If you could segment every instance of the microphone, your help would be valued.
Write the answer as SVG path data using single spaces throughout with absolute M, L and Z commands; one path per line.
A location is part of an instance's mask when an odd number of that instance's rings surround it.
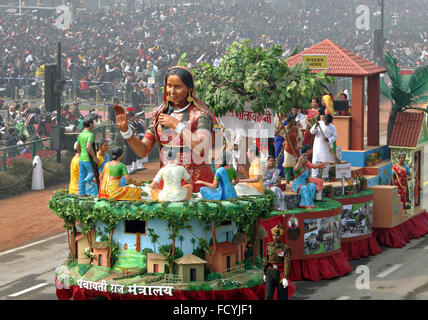
M 168 108 L 167 108 L 162 112 L 165 114 L 170 115 L 174 112 L 174 108 L 171 101 L 168 101 Z M 161 126 L 163 127 L 161 127 L 163 131 L 167 130 L 169 128 L 163 125 Z

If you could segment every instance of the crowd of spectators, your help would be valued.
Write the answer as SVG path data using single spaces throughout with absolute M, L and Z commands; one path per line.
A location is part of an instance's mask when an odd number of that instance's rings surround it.
M 160 84 L 165 70 L 176 63 L 184 51 L 191 64 L 202 62 L 216 63 L 232 42 L 249 38 L 256 45 L 280 44 L 286 50 L 292 50 L 298 46 L 302 49 L 328 38 L 368 59 L 373 60 L 373 30 L 357 30 L 355 22 L 358 15 L 355 10 L 358 5 L 367 4 L 373 13 L 379 10 L 377 1 L 357 0 L 314 1 L 291 0 L 283 2 L 289 5 L 277 6 L 262 2 L 237 1 L 231 6 L 223 6 L 216 2 L 185 6 L 147 8 L 133 13 L 110 10 L 86 11 L 78 10 L 74 11 L 73 23 L 69 29 L 59 31 L 54 24 L 54 17 L 37 12 L 20 16 L 5 13 L 0 20 L 0 50 L 3 54 L 0 70 L 1 77 L 22 78 L 34 78 L 40 64 L 56 62 L 57 42 L 62 42 L 63 59 L 66 78 L 77 82 L 68 82 L 68 86 L 87 91 L 94 82 L 118 82 L 132 90 L 132 82 L 146 82 L 148 77 L 154 77 Z M 427 1 L 421 0 L 404 1 L 390 0 L 386 7 L 388 31 L 386 35 L 386 48 L 396 55 L 401 67 L 412 67 L 427 61 L 428 21 L 425 14 Z M 376 18 L 372 13 L 370 21 L 372 29 L 376 24 Z M 102 91 L 115 90 L 119 87 L 105 86 Z M 26 80 L 16 80 L 15 85 L 24 85 Z M 143 78 L 143 70 L 147 77 Z
M 89 92 L 95 85 L 103 96 L 112 97 L 125 88 L 138 105 L 152 97 L 163 83 L 163 75 L 168 68 L 176 64 L 183 53 L 188 53 L 186 58 L 192 66 L 205 61 L 216 65 L 228 46 L 235 41 L 251 39 L 254 45 L 270 46 L 277 43 L 290 52 L 297 47 L 303 49 L 328 38 L 364 57 L 373 61 L 373 30 L 357 30 L 355 22 L 357 18 L 356 7 L 364 3 L 370 8 L 371 16 L 370 23 L 372 29 L 378 22 L 373 14 L 379 10 L 377 1 L 359 0 L 339 0 L 329 1 L 289 0 L 280 5 L 251 1 L 234 1 L 232 5 L 222 5 L 220 1 L 200 1 L 200 4 L 152 7 L 131 12 L 116 10 L 73 10 L 73 24 L 67 29 L 58 29 L 55 25 L 55 17 L 40 10 L 27 13 L 21 16 L 3 13 L 0 18 L 0 50 L 2 57 L 0 64 L 0 86 L 5 92 L 4 96 L 13 98 L 15 87 L 36 88 L 34 78 L 40 75 L 40 65 L 56 62 L 57 43 L 61 41 L 63 69 L 67 80 L 66 88 L 80 93 Z M 409 68 L 428 63 L 428 20 L 426 16 L 426 0 L 388 0 L 385 13 L 387 18 L 386 48 L 396 56 L 401 67 Z M 148 84 L 148 78 L 154 78 L 156 85 Z M 14 106 L 15 111 L 23 106 Z

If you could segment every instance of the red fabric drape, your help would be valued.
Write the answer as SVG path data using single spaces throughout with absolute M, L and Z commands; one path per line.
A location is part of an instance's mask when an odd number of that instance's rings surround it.
M 373 233 L 377 240 L 380 245 L 385 246 L 396 248 L 401 248 L 405 246 L 411 239 L 415 239 L 419 238 L 428 232 L 428 212 L 424 212 L 416 216 L 397 226 L 390 228 L 373 228 Z
M 291 260 L 290 280 L 295 281 L 303 281 L 301 280 L 319 281 L 323 279 L 330 279 L 335 277 L 342 276 L 352 271 L 353 269 L 348 260 L 343 254 L 344 253 L 340 252 L 334 254 L 330 256 L 318 258 L 297 260 Z
M 75 300 L 89 300 L 100 297 L 104 297 L 109 300 L 264 300 L 265 296 L 265 284 L 261 284 L 261 285 L 250 288 L 227 290 L 197 291 L 187 291 L 179 290 L 173 291 L 173 296 L 163 295 L 165 296 L 122 294 L 107 292 L 103 292 L 81 288 L 78 286 L 73 286 L 69 289 L 57 289 L 56 293 L 59 300 L 68 300 L 72 298 Z M 296 290 L 295 285 L 289 280 L 289 289 L 288 295 L 290 299 Z M 276 298 L 276 291 L 275 293 L 275 300 Z
M 275 227 L 278 223 L 281 223 L 284 229 L 284 219 L 282 215 L 276 215 L 271 218 L 263 220 L 260 221 L 260 226 L 262 226 L 266 231 L 268 235 L 264 238 L 264 245 L 263 252 L 265 257 L 266 255 L 266 248 L 267 244 L 273 241 L 273 237 L 271 231 L 271 229 Z M 283 243 L 285 240 L 285 232 L 282 239 Z
M 363 257 L 366 258 L 372 255 L 374 256 L 382 252 L 380 247 L 376 240 L 375 236 L 372 233 L 371 237 L 363 239 L 353 241 L 341 242 L 341 249 L 343 254 L 350 260 L 355 259 L 359 259 Z

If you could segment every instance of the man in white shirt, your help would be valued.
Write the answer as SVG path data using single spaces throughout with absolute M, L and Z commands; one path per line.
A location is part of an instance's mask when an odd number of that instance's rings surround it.
M 332 154 L 333 147 L 333 143 L 337 140 L 337 134 L 336 127 L 332 124 L 333 118 L 329 113 L 325 117 L 324 121 L 320 121 L 313 126 L 310 130 L 310 133 L 315 135 L 313 147 L 313 154 L 312 163 L 316 164 L 324 162 L 333 162 L 334 158 Z M 329 179 L 329 171 L 330 165 L 326 165 L 322 171 L 322 177 L 325 181 Z M 317 179 L 319 169 L 312 168 L 312 177 Z M 323 136 L 322 131 L 324 134 Z

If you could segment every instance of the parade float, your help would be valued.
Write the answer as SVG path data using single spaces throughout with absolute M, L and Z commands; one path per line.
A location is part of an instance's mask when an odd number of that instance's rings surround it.
M 81 199 L 65 190 L 57 190 L 50 201 L 50 208 L 64 220 L 69 237 L 70 256 L 64 264 L 57 269 L 56 279 L 58 299 L 88 299 L 101 296 L 116 299 L 120 295 L 125 295 L 121 299 L 133 298 L 148 299 L 264 299 L 264 293 L 260 258 L 256 259 L 258 267 L 246 258 L 247 238 L 258 218 L 269 215 L 273 205 L 273 196 L 269 190 L 264 196 L 254 197 L 243 197 L 226 201 L 208 201 L 198 198 L 182 202 L 160 202 L 148 200 L 136 201 L 117 201 L 88 197 Z M 144 294 L 146 290 L 156 290 L 151 294 Z M 162 288 L 167 288 L 167 293 L 162 293 Z
M 317 281 L 346 275 L 353 270 L 348 260 L 376 255 L 381 252 L 379 245 L 402 246 L 412 238 L 416 238 L 428 232 L 428 217 L 421 204 L 422 198 L 421 172 L 423 167 L 423 146 L 427 136 L 425 116 L 416 116 L 420 122 L 411 143 L 379 145 L 379 75 L 386 70 L 359 57 L 328 39 L 287 60 L 290 66 L 297 65 L 298 72 L 306 75 L 326 70 L 316 78 L 324 79 L 325 75 L 352 77 L 352 115 L 334 116 L 337 133 L 338 160 L 331 167 L 330 174 L 331 182 L 324 182 L 321 199 L 312 207 L 300 208 L 301 195 L 288 187 L 283 191 L 287 210 L 278 212 L 274 207 L 276 196 L 270 189 L 257 196 L 241 196 L 226 200 L 206 200 L 194 192 L 190 200 L 158 202 L 150 197 L 149 181 L 142 185 L 142 200 L 118 201 L 93 197 L 80 198 L 62 190 L 56 191 L 49 204 L 52 211 L 64 220 L 70 251 L 68 259 L 56 270 L 57 295 L 59 299 L 90 299 L 100 297 L 111 299 L 264 299 L 263 262 L 268 244 L 273 240 L 271 230 L 280 224 L 285 228 L 280 240 L 292 250 L 290 266 L 288 297 L 296 290 L 292 281 L 306 280 Z M 209 73 L 210 82 L 199 82 L 199 88 L 205 101 L 211 104 L 222 102 L 215 113 L 221 125 L 231 129 L 252 128 L 256 133 L 241 137 L 240 147 L 244 148 L 266 126 L 272 126 L 272 110 L 263 108 L 258 104 L 249 108 L 247 102 L 269 97 L 268 106 L 299 104 L 290 98 L 306 100 L 297 94 L 272 96 L 272 84 L 259 81 L 251 68 L 248 77 L 253 77 L 251 84 L 244 87 L 242 79 L 224 80 L 234 72 L 220 74 L 220 69 L 205 66 L 198 76 Z M 388 157 L 388 147 L 393 150 L 391 160 L 406 149 L 410 166 L 420 169 L 409 184 L 412 190 L 407 215 L 403 214 L 397 185 L 391 185 L 391 172 L 393 164 Z M 368 77 L 367 95 L 368 117 L 367 145 L 364 144 L 364 77 Z M 304 56 L 314 57 L 328 64 L 306 69 L 299 63 Z M 243 44 L 230 48 L 222 63 L 230 63 L 230 58 L 249 48 Z M 277 90 L 301 90 L 296 83 L 288 81 L 289 87 Z M 258 78 L 270 69 L 261 62 Z M 272 81 L 280 81 L 280 74 L 289 72 L 280 69 Z M 253 96 L 248 101 L 241 97 L 243 91 L 249 91 L 246 96 Z M 225 98 L 235 90 L 239 97 Z M 273 48 L 270 55 L 279 56 Z M 397 130 L 403 125 L 398 121 Z M 234 109 L 239 102 L 240 109 Z M 250 58 L 257 60 L 259 55 Z

